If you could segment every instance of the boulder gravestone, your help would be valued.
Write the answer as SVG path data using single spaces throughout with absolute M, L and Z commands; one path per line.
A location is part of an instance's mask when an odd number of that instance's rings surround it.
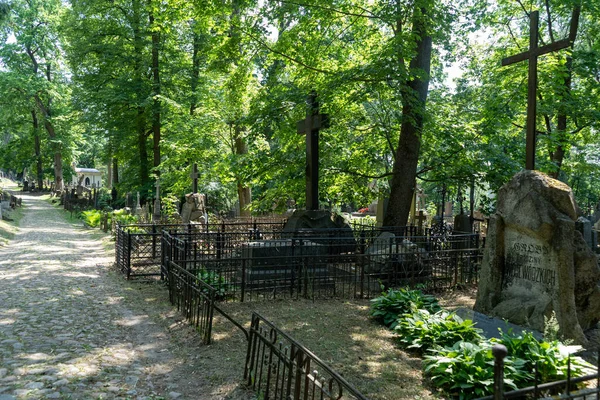
M 490 221 L 475 310 L 505 319 L 514 323 L 543 331 L 545 322 L 554 312 L 560 327 L 560 334 L 581 344 L 587 343 L 584 331 L 594 326 L 600 318 L 600 271 L 596 257 L 576 227 L 579 211 L 570 188 L 565 184 L 539 172 L 526 170 L 515 175 L 512 180 L 501 188 L 498 194 L 497 211 Z

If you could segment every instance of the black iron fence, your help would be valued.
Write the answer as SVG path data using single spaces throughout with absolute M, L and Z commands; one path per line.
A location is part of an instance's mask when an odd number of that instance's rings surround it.
M 545 383 L 538 382 L 538 376 L 537 367 L 532 373 L 536 380 L 533 386 L 516 390 L 508 391 L 504 392 L 504 360 L 508 354 L 506 347 L 502 345 L 497 344 L 492 347 L 494 358 L 494 394 L 477 400 L 531 399 L 556 399 L 599 400 L 600 394 L 600 351 L 596 355 L 596 362 L 595 371 L 585 376 L 572 377 L 572 371 L 570 359 L 569 360 L 566 379 L 558 381 Z
M 169 271 L 169 297 L 171 304 L 176 305 L 178 310 L 199 332 L 202 338 L 204 344 L 210 344 L 216 292 L 215 288 L 204 282 L 172 262 Z
M 120 225 L 116 226 L 115 261 L 117 267 L 128 279 L 138 277 L 166 277 L 169 257 L 163 256 L 164 245 L 169 253 L 172 249 L 170 238 L 163 238 L 161 232 L 165 231 L 172 235 L 218 235 L 222 233 L 233 236 L 251 237 L 261 230 L 267 230 L 280 229 L 284 224 L 280 221 L 270 221 L 250 220 L 244 223 L 238 222 L 227 224 L 222 223 L 206 224 L 142 224 Z M 167 243 L 163 244 L 166 239 Z
M 221 299 L 245 301 L 257 298 L 320 298 L 341 297 L 348 298 L 377 296 L 386 287 L 421 285 L 429 289 L 439 289 L 476 282 L 482 254 L 478 235 L 414 236 L 397 236 L 389 232 L 363 231 L 357 235 L 328 230 L 287 233 L 279 231 L 231 232 L 162 232 L 163 274 L 167 275 L 169 262 L 173 261 L 196 276 L 202 278 L 218 289 Z
M 257 313 L 253 313 L 249 335 L 247 358 L 244 375 L 247 385 L 257 392 L 258 398 L 266 399 L 292 399 L 296 400 L 321 399 L 367 399 L 336 372 L 306 348 Z

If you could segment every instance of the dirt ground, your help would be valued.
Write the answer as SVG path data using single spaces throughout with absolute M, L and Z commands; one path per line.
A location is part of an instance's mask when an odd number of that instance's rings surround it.
M 298 300 L 277 300 L 247 303 L 232 303 L 218 304 L 222 310 L 245 327 L 249 328 L 252 311 L 258 313 L 308 348 L 336 371 L 368 398 L 376 400 L 399 399 L 435 399 L 439 397 L 422 372 L 421 360 L 418 355 L 403 351 L 395 345 L 393 333 L 369 318 L 369 300 L 326 300 L 322 301 Z M 189 374 L 214 385 L 213 393 L 229 399 L 252 399 L 254 394 L 245 391 L 242 379 L 247 342 L 242 331 L 216 312 L 213 330 L 213 342 L 206 346 L 202 345 L 200 337 L 168 303 L 166 289 L 158 283 L 126 282 L 129 287 L 128 296 L 149 314 L 153 314 L 159 324 L 167 326 L 182 351 L 193 355 L 194 363 L 201 370 L 190 370 Z M 439 296 L 440 302 L 448 309 L 473 306 L 475 290 L 445 292 Z

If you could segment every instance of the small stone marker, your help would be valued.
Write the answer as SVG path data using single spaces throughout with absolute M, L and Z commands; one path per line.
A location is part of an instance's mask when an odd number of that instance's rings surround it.
M 544 332 L 545 319 L 554 311 L 560 327 L 560 334 L 584 346 L 588 342 L 583 331 L 595 325 L 600 318 L 600 271 L 596 256 L 586 244 L 581 233 L 576 230 L 577 208 L 571 189 L 565 184 L 537 171 L 526 170 L 514 176 L 512 180 L 501 188 L 498 194 L 497 213 L 491 217 L 481 272 L 475 310 Z

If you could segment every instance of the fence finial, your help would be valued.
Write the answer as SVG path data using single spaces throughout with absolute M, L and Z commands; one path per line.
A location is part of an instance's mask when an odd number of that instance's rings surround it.
M 492 353 L 495 359 L 494 366 L 494 400 L 503 400 L 504 396 L 503 374 L 504 362 L 504 358 L 507 356 L 508 352 L 507 348 L 503 345 L 499 344 L 492 345 Z

